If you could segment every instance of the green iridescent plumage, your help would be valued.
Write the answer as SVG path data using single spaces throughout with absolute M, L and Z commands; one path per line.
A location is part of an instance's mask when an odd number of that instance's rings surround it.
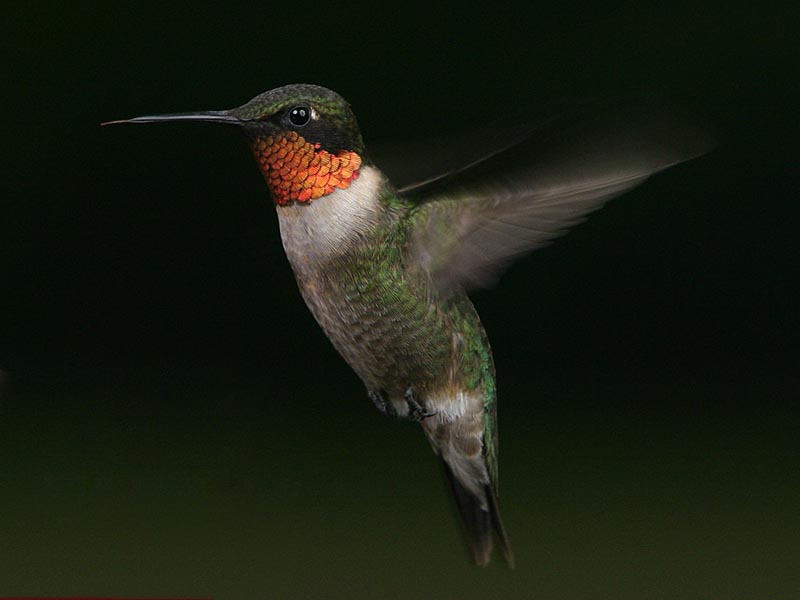
M 426 178 L 424 183 L 403 186 L 407 193 L 398 193 L 386 176 L 364 156 L 364 144 L 350 106 L 337 94 L 322 87 L 304 84 L 276 88 L 233 110 L 141 117 L 127 121 L 140 123 L 179 120 L 218 122 L 240 127 L 254 142 L 293 132 L 317 149 L 358 154 L 363 159 L 355 176 L 312 201 L 290 198 L 276 207 L 283 244 L 305 302 L 337 350 L 362 379 L 371 398 L 382 411 L 417 419 L 443 465 L 475 562 L 487 565 L 495 541 L 510 565 L 514 561 L 497 506 L 498 448 L 495 371 L 489 343 L 479 318 L 466 293 L 472 287 L 489 285 L 512 258 L 545 244 L 612 197 L 644 181 L 649 175 L 700 153 L 704 148 L 673 128 L 657 128 L 652 120 L 639 130 L 616 126 L 597 130 L 593 137 L 562 137 L 541 162 L 528 162 L 515 144 L 506 144 L 501 152 L 487 152 L 486 160 L 471 160 L 468 168 Z

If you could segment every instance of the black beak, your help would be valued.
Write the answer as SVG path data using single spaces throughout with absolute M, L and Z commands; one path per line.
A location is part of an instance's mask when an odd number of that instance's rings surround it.
M 226 111 L 205 111 L 203 112 L 180 113 L 172 114 L 142 116 L 129 119 L 115 120 L 101 123 L 101 126 L 126 123 L 147 123 L 160 122 L 191 121 L 224 123 L 234 125 L 244 125 L 250 121 L 233 115 Z

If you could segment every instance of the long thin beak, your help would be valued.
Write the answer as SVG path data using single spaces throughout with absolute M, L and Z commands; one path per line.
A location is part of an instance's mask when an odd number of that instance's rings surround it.
M 203 112 L 197 112 L 142 116 L 129 119 L 115 120 L 101 123 L 101 126 L 128 123 L 145 123 L 162 122 L 185 121 L 215 122 L 236 125 L 243 125 L 249 121 L 232 115 L 227 111 L 205 111 Z

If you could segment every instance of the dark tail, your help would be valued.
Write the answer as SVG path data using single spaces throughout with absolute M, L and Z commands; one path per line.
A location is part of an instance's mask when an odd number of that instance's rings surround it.
M 514 557 L 504 528 L 499 513 L 496 495 L 490 484 L 486 484 L 483 488 L 484 499 L 479 497 L 465 487 L 455 476 L 447 462 L 441 459 L 446 480 L 452 492 L 460 522 L 465 536 L 476 563 L 481 566 L 485 566 L 489 563 L 493 546 L 493 540 L 497 541 L 504 558 L 509 567 L 514 568 Z

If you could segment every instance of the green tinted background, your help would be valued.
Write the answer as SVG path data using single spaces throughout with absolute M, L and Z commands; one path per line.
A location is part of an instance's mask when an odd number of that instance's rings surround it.
M 754 7 L 701 8 L 520 3 L 474 10 L 464 5 L 229 2 L 210 8 L 191 3 L 90 9 L 77 4 L 14 8 L 6 17 L 2 139 L 4 149 L 0 230 L 0 365 L 7 373 L 0 409 L 0 595 L 189 595 L 222 598 L 796 598 L 800 594 L 799 341 L 795 104 L 787 90 L 798 72 L 789 31 L 790 16 Z M 232 107 L 267 89 L 290 82 L 313 82 L 335 88 L 353 104 L 368 143 L 459 132 L 475 124 L 566 100 L 665 97 L 716 133 L 715 152 L 673 169 L 613 203 L 559 242 L 516 263 L 497 288 L 473 296 L 493 343 L 498 371 L 502 441 L 501 503 L 517 556 L 518 568 L 470 566 L 432 453 L 415 425 L 387 420 L 371 407 L 358 380 L 335 353 L 301 302 L 281 248 L 273 209 L 248 151 L 234 131 L 186 125 L 100 129 L 100 121 L 149 113 Z

